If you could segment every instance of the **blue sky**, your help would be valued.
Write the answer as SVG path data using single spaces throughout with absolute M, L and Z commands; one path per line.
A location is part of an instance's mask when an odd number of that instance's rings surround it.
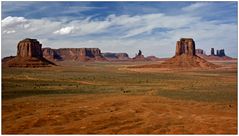
M 43 45 L 43 47 L 60 48 L 68 48 L 95 47 L 100 48 L 102 52 L 126 52 L 132 57 L 140 48 L 145 56 L 154 55 L 158 57 L 170 57 L 174 55 L 176 41 L 183 37 L 190 37 L 194 38 L 197 48 L 203 48 L 208 54 L 211 47 L 218 49 L 224 48 L 229 56 L 237 57 L 237 2 L 36 2 L 22 2 L 20 1 L 16 2 L 4 1 L 2 5 L 2 57 L 16 54 L 16 46 L 18 41 L 27 37 L 38 39 Z

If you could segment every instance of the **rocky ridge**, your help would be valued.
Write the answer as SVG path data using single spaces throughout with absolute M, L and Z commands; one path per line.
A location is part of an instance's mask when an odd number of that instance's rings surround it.
M 103 61 L 107 60 L 102 56 L 101 50 L 98 48 L 66 48 L 54 49 L 48 48 L 44 48 L 42 49 L 43 53 L 43 56 L 48 59 L 50 60 L 57 61 L 84 61 L 82 62 L 89 61 Z
M 108 60 L 130 60 L 130 59 L 127 53 L 115 53 L 105 52 L 107 53 L 102 53 L 102 56 L 106 58 Z

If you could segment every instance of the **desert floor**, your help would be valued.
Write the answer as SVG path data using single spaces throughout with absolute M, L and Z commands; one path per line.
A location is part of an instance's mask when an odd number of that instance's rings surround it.
M 185 70 L 153 69 L 133 69 L 127 68 L 128 66 L 145 64 L 157 62 L 115 62 L 111 63 L 107 62 L 74 64 L 66 63 L 61 66 L 46 68 L 2 68 L 2 133 L 5 134 L 237 134 L 237 61 L 218 61 L 213 63 L 223 66 L 221 68 L 210 70 Z

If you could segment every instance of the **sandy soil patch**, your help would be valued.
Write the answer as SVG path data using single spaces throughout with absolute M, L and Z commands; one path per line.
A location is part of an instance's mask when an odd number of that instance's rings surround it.
M 224 104 L 177 100 L 156 96 L 147 95 L 143 96 L 121 95 L 94 95 L 62 95 L 40 96 L 36 96 L 5 100 L 2 103 L 2 133 L 5 134 L 237 134 L 237 103 Z

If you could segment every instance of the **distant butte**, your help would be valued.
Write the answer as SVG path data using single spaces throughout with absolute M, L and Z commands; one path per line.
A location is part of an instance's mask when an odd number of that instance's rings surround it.
M 48 59 L 52 61 L 79 61 L 83 62 L 88 61 L 106 61 L 106 60 L 102 55 L 101 50 L 98 48 L 66 48 L 54 49 L 48 48 L 44 48 L 42 49 L 43 53 L 43 56 Z
M 7 57 L 3 60 L 4 64 L 2 65 L 9 67 L 46 67 L 50 66 L 55 65 L 55 64 L 47 60 L 43 57 L 42 49 L 42 45 L 35 39 L 26 38 L 18 43 L 17 48 L 17 56 L 15 57 Z
M 140 49 L 136 55 L 134 55 L 136 56 L 132 58 L 134 62 L 135 61 L 147 61 L 147 60 L 142 53 L 142 51 Z
M 102 53 L 102 54 L 106 59 L 110 61 L 117 60 L 127 61 L 130 60 L 129 55 L 126 53 L 112 53 L 108 52 L 106 53 Z
M 132 68 L 216 68 L 217 66 L 201 58 L 196 55 L 195 43 L 193 39 L 191 38 L 181 38 L 180 40 L 176 42 L 176 49 L 175 56 L 165 61 L 160 64 L 145 65 L 139 66 L 135 66 Z
M 204 50 L 200 49 L 196 49 L 196 55 L 204 59 L 209 60 L 235 60 L 235 58 L 230 57 L 225 54 L 225 50 L 223 49 L 217 50 L 216 54 L 215 55 L 214 48 L 211 48 L 211 52 L 210 53 L 212 54 L 208 55 L 206 54 Z

